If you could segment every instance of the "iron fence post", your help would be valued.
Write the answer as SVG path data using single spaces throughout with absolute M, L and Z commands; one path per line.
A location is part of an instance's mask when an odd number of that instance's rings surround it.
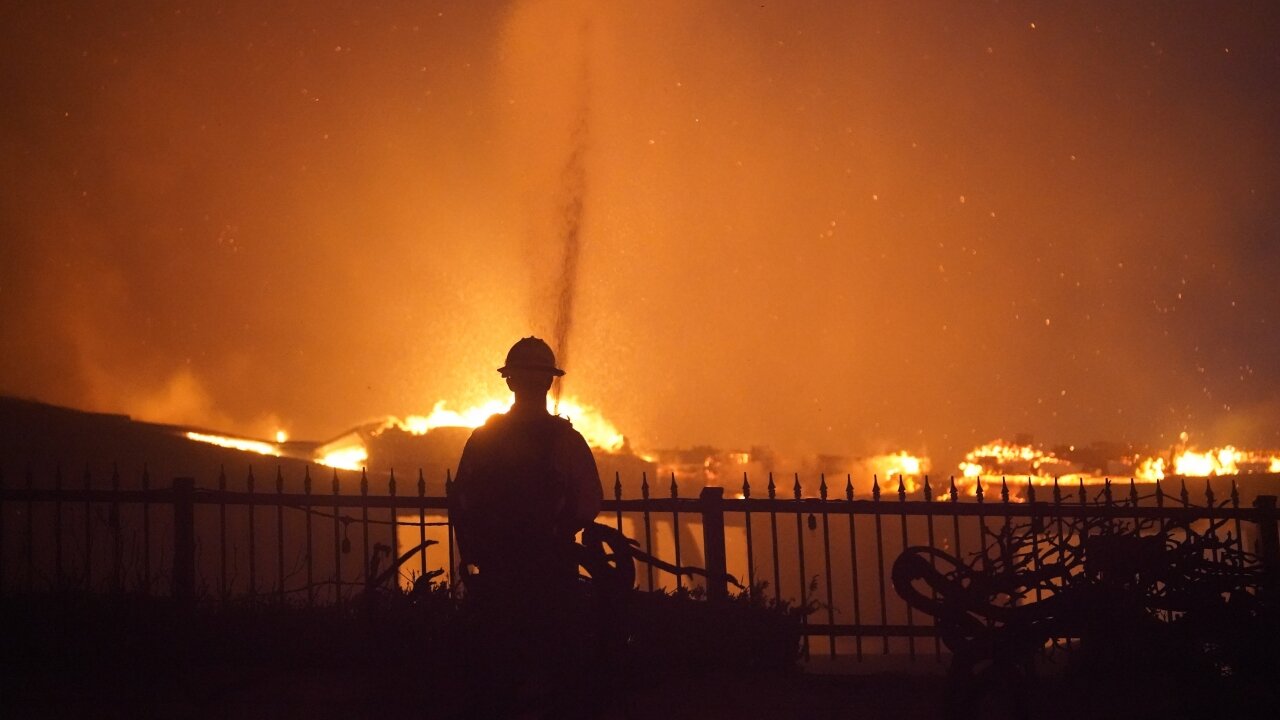
M 175 478 L 172 487 L 174 522 L 174 547 L 172 597 L 181 604 L 187 604 L 193 601 L 195 594 L 195 575 L 194 478 Z
M 701 492 L 700 499 L 707 578 L 707 592 L 709 600 L 722 600 L 727 598 L 728 594 L 726 577 L 727 571 L 723 506 L 723 487 L 704 487 Z
M 1274 599 L 1280 590 L 1280 532 L 1277 527 L 1277 497 L 1272 495 L 1258 495 L 1252 505 L 1259 511 L 1258 526 L 1259 537 L 1257 553 L 1264 570 L 1264 592 Z
M 5 582 L 7 565 L 4 561 L 4 547 L 3 542 L 4 534 L 4 521 L 3 523 L 5 504 L 2 498 L 0 501 L 0 598 L 4 597 Z M 0 496 L 3 496 L 4 484 L 4 479 L 3 470 L 0 468 Z

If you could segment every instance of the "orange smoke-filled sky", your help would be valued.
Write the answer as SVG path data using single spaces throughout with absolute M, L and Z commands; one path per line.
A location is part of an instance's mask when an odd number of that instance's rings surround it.
M 859 453 L 901 448 L 947 458 L 994 437 L 1029 431 L 1047 442 L 1127 441 L 1166 444 L 1183 429 L 1205 442 L 1280 445 L 1280 132 L 1280 19 L 1270 3 L 953 2 L 415 2 L 159 3 L 106 10 L 81 3 L 32 3 L 0 10 L 0 393 L 263 435 L 281 425 L 295 437 L 327 437 L 368 416 L 425 412 L 437 399 L 464 406 L 502 391 L 495 369 L 516 337 L 553 332 L 567 157 L 582 142 L 582 239 L 566 392 L 594 406 L 643 447 L 762 444 L 792 452 Z

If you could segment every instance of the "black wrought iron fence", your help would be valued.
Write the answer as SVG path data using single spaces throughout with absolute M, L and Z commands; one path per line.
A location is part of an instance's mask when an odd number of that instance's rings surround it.
M 962 557 L 984 550 L 1002 527 L 1029 521 L 1052 537 L 1071 518 L 1154 520 L 1162 529 L 1173 523 L 1196 524 L 1257 557 L 1273 579 L 1280 564 L 1275 496 L 1261 495 L 1243 507 L 1234 479 L 1221 501 L 1206 482 L 1202 505 L 1194 504 L 1182 478 L 1155 484 L 1038 484 L 1034 481 L 958 486 L 953 478 L 941 493 L 925 477 L 915 489 L 911 478 L 894 478 L 886 491 L 874 477 L 869 494 L 856 495 L 850 476 L 834 492 L 823 475 L 807 491 L 797 474 L 783 490 L 771 474 L 760 497 L 747 478 L 727 496 L 725 488 L 703 487 L 697 497 L 682 497 L 673 476 L 659 498 L 645 476 L 637 498 L 625 498 L 619 476 L 598 520 L 618 527 L 647 552 L 680 565 L 702 565 L 710 572 L 697 588 L 687 588 L 688 579 L 646 566 L 637 579 L 642 590 L 695 590 L 714 603 L 737 591 L 812 608 L 805 626 L 806 650 L 863 658 L 866 654 L 943 655 L 932 619 L 918 616 L 894 594 L 888 571 L 907 547 L 925 545 Z M 27 472 L 16 486 L 0 477 L 0 596 L 59 591 L 169 595 L 185 603 L 252 602 L 340 603 L 360 593 L 393 590 L 431 573 L 448 583 L 457 562 L 447 511 L 450 482 L 446 476 L 442 494 L 431 494 L 421 473 L 405 487 L 396 475 L 375 479 L 330 471 L 314 480 L 309 472 L 289 482 L 279 470 L 265 486 L 250 472 L 234 486 L 223 473 L 206 485 L 181 477 L 158 489 L 146 473 L 123 488 L 119 472 L 98 483 L 87 473 L 71 484 L 59 473 L 41 485 Z M 732 589 L 725 576 L 736 578 L 743 590 Z

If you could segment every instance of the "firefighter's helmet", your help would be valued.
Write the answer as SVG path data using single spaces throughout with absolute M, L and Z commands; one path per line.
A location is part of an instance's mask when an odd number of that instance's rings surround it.
M 548 344 L 539 338 L 531 336 L 521 339 L 512 346 L 507 354 L 504 366 L 497 370 L 506 378 L 513 370 L 528 370 L 541 371 L 556 376 L 563 376 L 565 372 L 557 367 L 554 353 Z

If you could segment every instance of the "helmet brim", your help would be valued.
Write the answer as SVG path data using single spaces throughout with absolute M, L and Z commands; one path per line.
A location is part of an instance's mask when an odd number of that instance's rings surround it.
M 504 377 L 510 376 L 511 372 L 521 370 L 542 372 L 557 377 L 565 375 L 565 371 L 553 366 L 506 365 L 496 370 Z

